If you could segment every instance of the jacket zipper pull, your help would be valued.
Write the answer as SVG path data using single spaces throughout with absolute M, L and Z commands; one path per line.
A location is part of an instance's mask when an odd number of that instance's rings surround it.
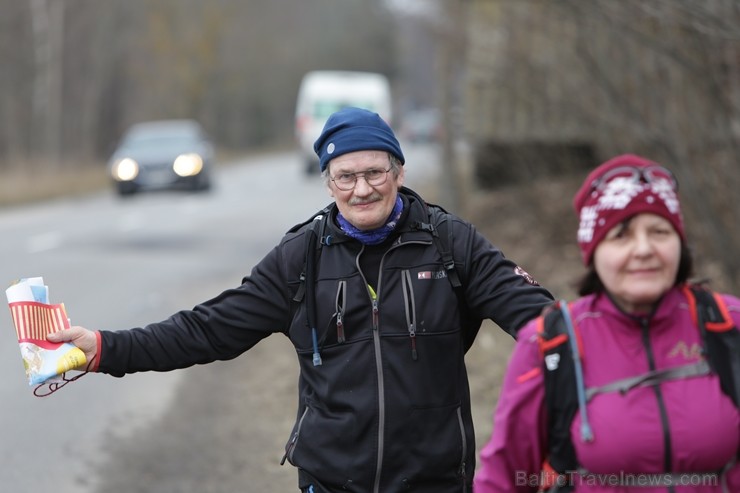
M 409 325 L 409 334 L 411 341 L 411 348 L 412 356 L 413 360 L 417 360 L 418 358 L 416 346 L 416 333 L 415 326 L 413 323 Z
M 281 467 L 285 463 L 289 455 L 292 451 L 298 438 L 298 432 L 295 432 L 291 438 L 289 443 L 287 444 L 285 452 L 280 462 Z
M 377 295 L 375 291 L 370 284 L 366 284 L 372 301 L 372 312 L 373 330 L 377 331 L 379 327 L 378 326 L 378 320 L 379 322 L 378 313 L 378 308 Z
M 345 340 L 344 328 L 342 319 L 342 315 L 340 311 L 337 316 L 337 320 L 336 324 L 337 328 L 337 339 L 339 343 L 343 343 Z

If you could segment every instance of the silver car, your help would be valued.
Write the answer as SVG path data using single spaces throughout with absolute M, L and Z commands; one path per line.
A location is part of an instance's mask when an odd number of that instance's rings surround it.
M 109 169 L 117 191 L 121 195 L 130 195 L 140 191 L 179 189 L 195 191 L 205 191 L 211 188 L 211 170 L 214 158 L 213 146 L 200 124 L 196 120 L 164 120 L 143 122 L 132 125 L 124 134 L 119 145 L 109 160 Z

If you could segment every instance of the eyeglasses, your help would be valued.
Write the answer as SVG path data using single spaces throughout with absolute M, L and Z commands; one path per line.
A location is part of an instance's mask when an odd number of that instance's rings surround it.
M 678 191 L 678 183 L 675 177 L 671 171 L 661 166 L 636 167 L 630 166 L 620 166 L 610 170 L 603 175 L 595 179 L 591 184 L 591 190 L 602 190 L 610 182 L 618 178 L 627 180 L 631 183 L 649 183 L 668 182 L 674 191 Z
M 331 179 L 339 190 L 345 191 L 349 191 L 355 188 L 357 180 L 360 176 L 364 178 L 367 184 L 374 187 L 384 184 L 387 180 L 387 174 L 393 168 L 391 167 L 387 169 L 378 169 L 372 168 L 362 172 L 348 173 L 343 173 L 336 175 Z

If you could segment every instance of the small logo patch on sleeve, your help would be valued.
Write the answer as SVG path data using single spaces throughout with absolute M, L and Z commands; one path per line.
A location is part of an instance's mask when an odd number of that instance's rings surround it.
M 525 280 L 528 283 L 535 286 L 539 286 L 539 283 L 528 273 L 523 269 L 521 267 L 517 266 L 514 272 L 518 275 L 522 276 Z

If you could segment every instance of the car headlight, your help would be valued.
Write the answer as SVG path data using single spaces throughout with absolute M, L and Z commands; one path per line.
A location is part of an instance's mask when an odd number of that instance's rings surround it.
M 139 174 L 139 167 L 137 162 L 130 158 L 124 158 L 117 161 L 112 168 L 112 174 L 114 178 L 119 181 L 131 181 Z
M 203 165 L 203 160 L 201 156 L 195 153 L 181 154 L 176 158 L 173 165 L 173 169 L 176 174 L 182 177 L 194 176 L 201 172 Z

